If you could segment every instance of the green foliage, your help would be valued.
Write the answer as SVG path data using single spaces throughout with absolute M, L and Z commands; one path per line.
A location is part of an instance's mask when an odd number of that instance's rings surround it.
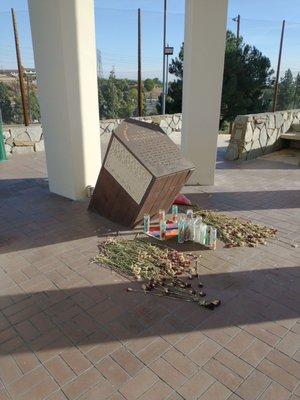
M 294 80 L 294 78 L 290 69 L 288 69 L 280 80 L 278 95 L 277 100 L 277 105 L 276 109 L 279 110 L 283 110 L 292 109 L 294 106 L 295 97 L 296 83 Z
M 233 121 L 236 116 L 240 114 L 255 113 L 263 112 L 267 110 L 267 103 L 263 96 L 264 90 L 271 85 L 271 77 L 273 73 L 269 59 L 265 56 L 255 47 L 243 43 L 242 37 L 238 42 L 233 32 L 227 31 L 226 45 L 223 82 L 220 126 L 226 121 Z
M 36 91 L 32 90 L 30 90 L 29 95 L 29 106 L 31 122 L 33 123 L 39 121 L 40 121 L 40 109 L 37 96 Z
M 282 77 L 279 83 L 277 101 L 276 110 L 280 111 L 281 110 L 295 109 L 300 108 L 300 76 L 299 72 L 295 78 L 294 78 L 290 69 L 288 69 Z M 263 95 L 263 100 L 265 101 L 267 110 L 271 112 L 272 108 L 274 95 L 274 86 L 265 89 Z
M 236 115 L 250 113 L 262 112 L 268 109 L 270 100 L 268 96 L 264 97 L 264 93 L 267 88 L 270 88 L 273 71 L 270 67 L 270 60 L 266 57 L 256 48 L 243 43 L 242 37 L 238 43 L 236 38 L 232 32 L 228 31 L 226 41 L 222 97 L 221 116 L 221 126 L 227 121 L 233 121 Z M 182 106 L 182 92 L 183 70 L 184 46 L 182 44 L 178 57 L 172 60 L 169 66 L 169 72 L 174 75 L 177 79 L 169 84 L 168 93 L 166 100 L 166 113 L 173 113 L 181 112 Z M 161 112 L 161 95 L 157 106 L 158 112 Z
M 144 80 L 144 87 L 146 92 L 150 92 L 154 89 L 155 85 L 154 81 L 152 81 L 154 80 L 153 79 L 149 79 L 149 78 Z
M 2 110 L 3 120 L 4 123 L 9 124 L 14 123 L 19 124 L 23 124 L 23 112 L 22 103 L 19 86 L 16 82 L 11 83 L 7 84 L 0 82 L 0 106 Z M 29 102 L 29 109 L 31 118 L 31 122 L 35 122 L 40 121 L 40 112 L 39 105 L 36 93 L 36 87 L 31 82 L 31 87 L 28 98 Z
M 182 44 L 178 57 L 172 60 L 169 66 L 169 73 L 174 75 L 178 78 L 168 84 L 168 94 L 166 98 L 166 113 L 171 114 L 176 113 L 180 113 L 182 109 L 182 92 L 183 72 L 184 44 Z M 162 95 L 160 95 L 158 101 L 157 105 L 157 109 L 158 113 L 162 113 Z
M 274 93 L 274 89 L 273 85 L 269 85 L 269 86 L 262 90 L 262 98 L 263 110 L 267 112 L 272 112 Z
M 108 79 L 98 79 L 98 94 L 100 119 L 124 118 L 138 115 L 137 114 L 137 104 L 138 100 L 137 83 L 138 82 L 126 79 L 117 79 L 114 72 L 112 70 Z M 143 90 L 142 94 L 143 98 L 143 108 L 145 111 L 145 104 L 146 100 L 145 93 Z
M 124 118 L 133 116 L 137 116 L 137 105 L 138 101 L 137 80 L 121 79 L 117 78 L 114 71 L 112 70 L 108 79 L 102 78 L 98 79 L 98 88 L 99 110 L 101 119 L 120 118 Z M 17 80 L 8 84 L 0 82 L 0 106 L 2 110 L 3 121 L 8 124 L 12 123 L 23 124 L 23 117 L 22 104 L 19 85 Z M 31 122 L 35 122 L 40 121 L 40 112 L 37 95 L 36 84 L 30 81 L 30 88 L 28 96 Z M 146 86 L 149 85 L 154 88 L 162 84 L 157 78 L 147 80 Z M 146 110 L 146 94 L 143 87 L 142 94 L 143 110 Z
M 17 124 L 23 124 L 23 111 L 21 97 L 22 96 L 18 95 L 15 97 L 13 109 L 13 113 L 14 119 L 13 117 L 13 122 Z
M 155 86 L 162 86 L 162 82 L 158 79 L 160 78 L 155 77 L 157 78 L 153 78 L 153 83 L 154 81 Z
M 10 93 L 8 85 L 4 84 L 5 83 L 0 82 L 0 110 L 1 108 L 3 122 L 8 124 L 12 122 L 13 122 L 13 108 L 11 102 Z
M 114 71 L 111 71 L 110 75 L 107 81 L 105 86 L 103 86 L 102 90 L 104 102 L 103 105 L 103 110 L 106 118 L 117 118 L 119 115 L 119 110 L 121 106 L 121 98 L 122 94 L 120 90 L 117 85 L 117 82 Z
M 300 74 L 298 73 L 295 79 L 295 92 L 294 97 L 293 108 L 300 108 Z
M 178 79 L 177 80 L 170 83 L 169 86 L 168 90 L 168 94 L 166 97 L 166 113 L 169 114 L 180 113 L 182 109 L 182 80 Z M 158 99 L 157 105 L 156 106 L 158 114 L 161 114 L 162 110 L 162 94 L 161 94 Z
M 172 59 L 171 63 L 169 66 L 169 72 L 174 75 L 178 78 L 182 80 L 183 78 L 183 68 L 184 50 L 184 44 L 182 43 L 179 53 L 178 57 L 177 57 L 174 59 Z

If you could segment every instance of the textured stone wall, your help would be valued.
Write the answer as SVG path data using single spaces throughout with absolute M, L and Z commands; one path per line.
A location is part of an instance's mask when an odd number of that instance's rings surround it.
M 281 111 L 273 113 L 267 113 L 237 116 L 235 120 L 231 136 L 230 142 L 227 149 L 226 156 L 226 160 L 245 160 L 254 158 L 277 150 L 282 147 L 282 141 L 279 136 L 290 129 L 292 124 L 300 124 L 300 110 L 296 110 Z
M 44 151 L 44 140 L 41 125 L 36 124 L 28 127 L 21 125 L 8 125 L 4 126 L 4 133 L 5 147 L 7 155 L 19 153 L 17 154 L 28 153 L 38 151 Z M 182 125 L 182 114 L 172 114 L 163 116 L 159 115 L 135 118 L 150 123 L 152 122 L 159 125 L 168 136 L 174 132 L 180 132 Z M 100 135 L 110 135 L 115 128 L 121 123 L 122 119 L 112 119 L 108 120 L 100 120 Z
M 151 123 L 155 123 L 159 125 L 166 134 L 169 135 L 174 132 L 180 132 L 182 127 L 182 114 L 168 114 L 164 115 L 158 115 L 143 117 L 136 117 L 135 119 Z M 114 129 L 122 122 L 122 119 L 110 119 L 106 120 L 100 120 L 100 135 L 107 134 L 111 134 Z
M 3 129 L 5 147 L 7 155 L 14 154 L 20 154 L 33 152 L 40 151 L 44 151 L 44 143 L 42 130 L 41 125 L 36 124 L 26 127 L 23 125 L 10 125 L 4 126 L 4 131 Z

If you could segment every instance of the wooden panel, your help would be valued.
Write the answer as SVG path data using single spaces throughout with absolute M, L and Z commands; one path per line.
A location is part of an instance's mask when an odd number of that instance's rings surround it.
M 164 193 L 162 193 L 161 202 L 163 205 L 162 209 L 163 208 L 167 210 L 169 209 L 173 202 L 177 194 L 179 194 L 182 188 L 186 181 L 187 173 L 187 171 L 183 171 L 182 173 L 179 173 L 171 177 L 169 177 L 168 181 L 167 181 Z M 165 200 L 162 198 L 164 196 Z M 168 196 L 165 195 L 168 193 Z
M 140 211 L 136 219 L 136 222 L 141 222 L 144 214 L 148 214 L 152 217 L 157 216 L 160 208 L 164 209 L 167 211 L 169 210 L 176 196 L 180 191 L 189 176 L 189 172 L 183 171 L 184 172 L 156 179 L 143 206 Z
M 166 177 L 158 178 L 151 183 L 145 196 L 145 200 L 142 205 L 137 205 L 133 199 L 127 193 L 103 167 L 98 179 L 101 183 L 100 190 L 95 191 L 90 203 L 89 209 L 97 212 L 101 215 L 113 221 L 125 226 L 134 226 L 142 221 L 144 214 L 150 214 L 152 218 L 157 215 L 160 208 L 169 210 L 176 196 L 180 191 L 186 180 L 188 175 L 186 171 L 180 174 L 176 174 Z
M 168 179 L 168 177 L 163 177 L 161 178 L 157 178 L 154 182 L 144 203 L 136 219 L 137 224 L 138 223 L 143 219 L 143 214 L 148 214 L 152 217 L 157 216 L 158 212 L 161 207 L 160 200 L 161 193 L 165 184 Z

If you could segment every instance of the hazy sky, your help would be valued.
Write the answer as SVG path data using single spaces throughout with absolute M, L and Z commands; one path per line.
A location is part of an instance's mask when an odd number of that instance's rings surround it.
M 137 43 L 137 7 L 142 9 L 143 76 L 161 76 L 162 60 L 161 52 L 162 42 L 163 0 L 95 0 L 96 33 L 97 47 L 102 51 L 102 63 L 105 76 L 114 66 L 117 76 L 135 78 L 137 59 L 136 55 Z M 272 65 L 276 67 L 282 18 L 287 19 L 282 65 L 282 70 L 290 67 L 295 74 L 300 70 L 300 0 L 289 0 L 287 5 L 287 0 L 229 0 L 228 19 L 228 29 L 235 29 L 235 24 L 231 19 L 239 13 L 241 16 L 241 34 L 248 43 L 253 44 L 271 59 Z M 16 68 L 16 63 L 10 12 L 12 6 L 17 12 L 21 46 L 24 65 L 30 67 L 34 66 L 31 42 L 29 21 L 27 7 L 27 0 L 0 0 L 0 68 Z M 184 0 L 168 0 L 168 42 L 175 47 L 176 55 L 183 40 L 184 24 Z

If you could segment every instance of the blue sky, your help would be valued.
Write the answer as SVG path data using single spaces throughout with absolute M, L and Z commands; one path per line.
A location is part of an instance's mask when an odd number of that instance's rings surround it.
M 136 49 L 137 45 L 136 34 L 137 8 L 141 7 L 142 13 L 143 69 L 143 77 L 161 77 L 162 59 L 161 55 L 162 39 L 162 14 L 163 0 L 95 0 L 96 33 L 97 47 L 102 51 L 102 63 L 105 76 L 114 67 L 118 77 L 136 78 Z M 287 5 L 287 0 L 229 0 L 228 19 L 228 29 L 235 29 L 235 24 L 231 19 L 239 13 L 241 16 L 241 34 L 247 42 L 254 45 L 270 58 L 274 69 L 276 66 L 282 18 L 287 20 L 282 63 L 282 71 L 290 67 L 295 75 L 300 69 L 300 0 L 289 0 Z M 0 25 L 1 29 L 0 42 L 0 68 L 15 68 L 16 64 L 10 12 L 11 7 L 16 9 L 18 20 L 23 61 L 24 65 L 30 67 L 34 66 L 27 6 L 27 0 L 0 0 Z M 184 28 L 184 0 L 168 0 L 168 42 L 173 45 L 177 54 L 183 40 Z

